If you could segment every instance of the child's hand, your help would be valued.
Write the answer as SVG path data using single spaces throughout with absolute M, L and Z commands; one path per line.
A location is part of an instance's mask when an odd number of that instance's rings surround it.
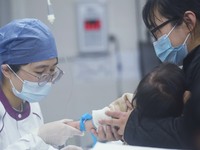
M 78 121 L 69 121 L 71 122 L 67 122 L 66 124 L 79 130 L 80 130 L 80 122 Z

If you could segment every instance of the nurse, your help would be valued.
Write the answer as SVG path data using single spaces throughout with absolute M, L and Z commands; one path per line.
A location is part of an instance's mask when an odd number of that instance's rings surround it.
M 81 135 L 80 131 L 65 124 L 70 120 L 64 120 L 43 124 L 43 118 L 41 112 L 40 107 L 38 102 L 42 101 L 48 94 L 53 86 L 63 75 L 63 71 L 57 66 L 58 62 L 58 58 L 56 44 L 53 36 L 48 27 L 40 21 L 36 19 L 31 19 L 27 18 L 13 21 L 0 29 L 0 64 L 1 68 L 0 73 L 0 149 L 18 150 L 31 149 L 54 149 L 59 146 L 64 145 L 68 138 L 75 135 Z

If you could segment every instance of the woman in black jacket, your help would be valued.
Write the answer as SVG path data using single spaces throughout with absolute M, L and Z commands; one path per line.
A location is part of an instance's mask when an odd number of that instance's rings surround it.
M 173 118 L 161 119 L 156 121 L 150 120 L 145 120 L 138 125 L 138 116 L 134 110 L 130 115 L 117 112 L 108 112 L 107 114 L 117 119 L 110 121 L 105 120 L 100 123 L 110 124 L 112 126 L 118 126 L 119 130 L 124 130 L 124 140 L 131 145 L 152 146 L 156 147 L 177 148 L 186 148 L 194 146 L 194 142 L 200 134 L 200 63 L 200 0 L 148 0 L 143 10 L 143 19 L 148 29 L 149 29 L 155 40 L 153 43 L 156 54 L 159 59 L 164 62 L 171 62 L 179 65 L 183 65 L 184 74 L 185 73 L 187 88 L 191 93 L 190 100 L 185 104 L 184 115 L 179 117 Z M 104 138 L 109 137 L 110 132 L 106 132 L 105 136 L 101 136 L 104 134 L 99 132 L 99 137 Z M 151 133 L 149 129 L 151 126 Z M 124 124 L 126 125 L 124 129 Z

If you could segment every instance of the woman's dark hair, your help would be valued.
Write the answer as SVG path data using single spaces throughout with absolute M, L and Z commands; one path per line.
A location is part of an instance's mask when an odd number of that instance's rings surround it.
M 12 70 L 16 73 L 20 70 L 21 66 L 26 65 L 28 64 L 19 64 L 15 65 L 17 64 L 14 65 L 8 64 Z M 4 78 L 2 74 L 2 72 L 0 72 L 0 87 L 2 85 Z
M 198 20 L 200 20 L 200 1 L 198 0 L 147 0 L 147 1 L 143 9 L 143 18 L 144 22 L 148 29 L 151 29 L 157 26 L 155 22 L 156 17 L 155 12 L 156 11 L 157 11 L 164 17 L 170 20 L 174 20 L 171 23 L 175 25 L 178 22 L 176 21 L 180 21 L 177 25 L 181 24 L 183 22 L 183 18 L 184 14 L 186 11 L 190 11 L 194 12 Z
M 9 65 L 12 70 L 16 73 L 20 70 L 21 66 L 25 65 L 27 64 L 20 64 L 16 65 Z
M 171 117 L 176 117 L 181 115 L 183 110 L 183 95 L 186 89 L 184 73 L 182 71 L 179 67 L 173 64 L 169 63 L 163 63 L 154 69 L 141 80 L 137 88 L 136 93 L 134 100 L 136 100 L 136 108 L 138 111 L 140 117 L 156 118 Z

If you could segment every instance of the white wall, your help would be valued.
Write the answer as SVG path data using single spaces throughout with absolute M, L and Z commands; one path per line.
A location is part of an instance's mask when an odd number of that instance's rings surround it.
M 54 90 L 41 105 L 44 115 L 46 121 L 49 121 L 66 117 L 74 118 L 78 119 L 84 112 L 89 112 L 93 109 L 101 108 L 109 103 L 114 99 L 117 98 L 117 84 L 116 61 L 114 55 L 102 58 L 92 58 L 89 60 L 75 58 L 78 54 L 76 26 L 75 0 L 51 0 L 53 6 L 56 19 L 54 24 L 52 26 L 47 20 L 47 5 L 46 0 L 8 0 L 11 4 L 11 10 L 7 13 L 11 13 L 11 19 L 28 17 L 32 17 L 40 19 L 50 27 L 55 36 L 61 61 L 60 66 L 65 70 L 66 74 L 64 78 L 55 86 Z M 139 80 L 138 57 L 138 52 L 137 44 L 138 40 L 137 36 L 138 32 L 137 31 L 138 27 L 136 13 L 135 0 L 107 0 L 108 10 L 108 16 L 109 34 L 112 34 L 116 36 L 120 42 L 120 49 L 123 53 L 123 65 L 124 63 L 122 91 L 125 92 L 133 92 Z M 90 72 L 86 72 L 86 69 L 94 70 L 98 67 L 97 74 L 92 76 Z M 79 74 L 84 72 L 85 70 L 86 73 L 85 77 L 80 76 Z M 86 67 L 84 71 L 83 65 L 84 63 Z M 90 64 L 96 64 L 96 66 L 90 66 Z M 89 79 L 86 77 L 93 77 Z M 66 62 L 68 58 L 69 62 Z

